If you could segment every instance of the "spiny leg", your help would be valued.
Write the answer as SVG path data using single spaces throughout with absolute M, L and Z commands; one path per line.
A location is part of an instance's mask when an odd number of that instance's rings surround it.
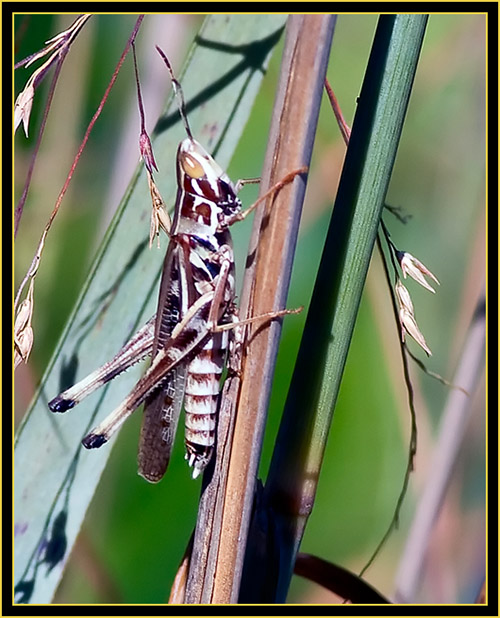
M 104 444 L 143 401 L 154 391 L 161 386 L 161 381 L 174 367 L 190 359 L 204 344 L 211 334 L 221 311 L 221 304 L 224 300 L 224 291 L 230 266 L 229 260 L 224 260 L 214 290 L 202 295 L 189 309 L 181 321 L 175 326 L 170 339 L 162 350 L 155 357 L 151 366 L 126 399 L 109 415 L 83 439 L 82 443 L 87 448 L 98 448 Z
M 245 185 L 250 184 L 258 184 L 262 181 L 260 177 L 257 178 L 240 179 L 235 183 L 234 188 L 236 193 L 240 193 L 239 192 Z
M 286 309 L 268 312 L 242 320 L 238 320 L 232 323 L 217 325 L 213 328 L 213 332 L 220 332 L 233 329 L 260 321 L 266 322 L 282 316 L 299 314 L 303 310 L 303 306 L 295 309 Z
M 126 399 L 83 439 L 82 443 L 87 448 L 98 448 L 108 440 L 141 403 L 153 392 L 161 386 L 162 379 L 174 368 L 180 363 L 186 362 L 204 342 L 211 332 L 206 328 L 206 317 L 213 299 L 213 292 L 209 292 L 197 300 L 180 323 L 176 325 L 171 337 L 164 347 L 155 357 L 150 367 Z
M 72 408 L 93 392 L 151 353 L 153 345 L 155 316 L 153 316 L 127 343 L 111 360 L 107 362 L 73 386 L 61 393 L 47 404 L 53 412 L 64 412 Z
M 307 173 L 309 167 L 304 166 L 289 173 L 271 187 L 265 194 L 261 196 L 251 205 L 245 211 L 240 211 L 228 217 L 225 222 L 224 226 L 229 226 L 238 221 L 242 221 L 262 202 L 272 195 L 280 191 L 285 186 L 293 181 L 295 177 L 301 174 Z

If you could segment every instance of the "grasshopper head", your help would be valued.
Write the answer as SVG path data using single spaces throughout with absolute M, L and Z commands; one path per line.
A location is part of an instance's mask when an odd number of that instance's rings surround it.
M 241 208 L 241 203 L 236 194 L 235 188 L 228 176 L 208 152 L 194 139 L 187 137 L 180 143 L 177 154 L 178 203 L 176 209 L 176 219 L 174 226 L 176 234 L 211 235 L 215 233 L 226 216 L 232 214 Z

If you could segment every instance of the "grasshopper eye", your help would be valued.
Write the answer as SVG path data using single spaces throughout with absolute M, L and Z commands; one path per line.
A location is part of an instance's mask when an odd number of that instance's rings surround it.
M 180 158 L 180 163 L 185 173 L 191 178 L 198 179 L 206 175 L 206 173 L 203 167 L 197 159 L 193 157 L 188 153 L 184 152 L 185 153 L 180 153 L 179 160 Z

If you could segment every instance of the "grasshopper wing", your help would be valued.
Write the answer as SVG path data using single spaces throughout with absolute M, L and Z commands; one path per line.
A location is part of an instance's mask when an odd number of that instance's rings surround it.
M 168 373 L 162 387 L 147 398 L 144 409 L 139 445 L 138 460 L 138 473 L 150 482 L 158 482 L 163 476 L 168 465 L 184 396 L 187 364 L 181 362 Z M 185 313 L 188 301 L 181 274 L 182 249 L 175 241 L 170 240 L 165 259 L 160 290 L 155 329 L 155 337 L 153 349 L 153 359 L 164 346 L 170 337 L 174 328 Z

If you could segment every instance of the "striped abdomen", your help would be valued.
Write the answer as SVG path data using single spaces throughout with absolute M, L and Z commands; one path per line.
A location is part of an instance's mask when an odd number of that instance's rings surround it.
M 227 333 L 223 332 L 215 335 L 208 340 L 198 355 L 188 364 L 184 403 L 186 414 L 185 428 L 186 455 L 189 465 L 193 467 L 193 475 L 194 479 L 203 470 L 210 458 L 214 447 L 221 374 L 223 369 L 227 346 Z

